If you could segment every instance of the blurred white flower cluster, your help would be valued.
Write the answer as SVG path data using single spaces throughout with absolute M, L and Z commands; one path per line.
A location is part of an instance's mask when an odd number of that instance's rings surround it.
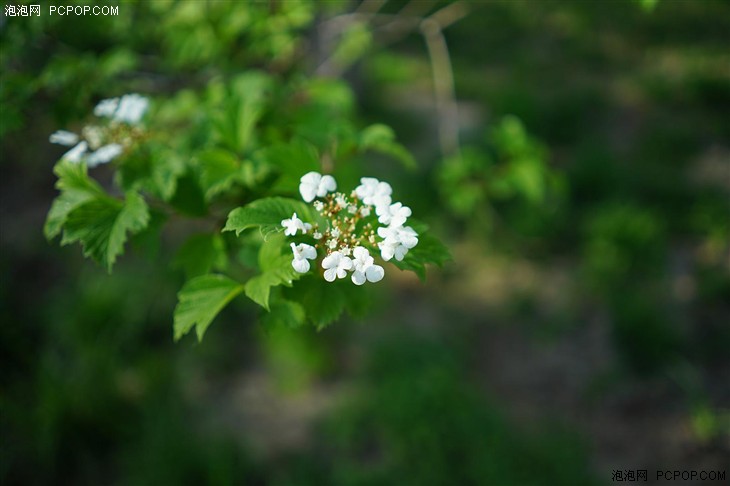
M 324 279 L 330 282 L 347 277 L 349 271 L 353 284 L 362 285 L 366 282 L 378 282 L 384 278 L 384 268 L 376 263 L 370 251 L 380 252 L 381 259 L 388 261 L 394 258 L 400 262 L 418 242 L 418 235 L 414 229 L 405 225 L 412 210 L 399 202 L 392 202 L 392 188 L 388 183 L 367 177 L 361 178 L 361 183 L 350 195 L 336 191 L 337 185 L 333 176 L 310 172 L 301 177 L 299 189 L 304 202 L 312 203 L 315 210 L 321 215 L 325 222 L 322 226 L 315 222 L 305 222 L 294 213 L 292 217 L 281 221 L 286 236 L 306 235 L 312 243 L 291 244 L 293 255 L 292 266 L 299 274 L 310 271 L 310 260 L 316 260 L 320 251 L 323 255 L 321 263 Z
M 83 128 L 80 135 L 64 130 L 57 130 L 48 139 L 52 143 L 73 147 L 61 157 L 73 163 L 83 163 L 90 167 L 111 162 L 144 136 L 140 123 L 149 105 L 149 100 L 138 94 L 126 94 L 119 98 L 106 99 L 99 102 L 93 110 L 93 114 L 104 121 L 100 124 L 88 125 Z

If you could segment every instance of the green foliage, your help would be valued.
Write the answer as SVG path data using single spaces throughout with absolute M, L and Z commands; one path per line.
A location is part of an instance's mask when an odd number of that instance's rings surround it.
M 103 189 L 94 181 L 88 178 L 86 166 L 82 164 L 75 164 L 61 160 L 54 169 L 54 173 L 59 177 L 55 187 L 62 193 L 54 201 L 48 215 L 44 228 L 45 238 L 52 239 L 60 233 L 70 213 L 75 209 L 92 199 L 105 196 Z
M 104 265 L 110 273 L 117 257 L 122 254 L 128 233 L 138 233 L 146 227 L 149 221 L 149 210 L 143 198 L 135 192 L 129 192 L 123 202 L 107 196 L 101 196 L 88 200 L 77 206 L 67 214 L 63 227 L 62 245 L 77 242 L 82 244 L 85 255 Z
M 362 150 L 370 150 L 382 153 L 393 157 L 402 163 L 407 168 L 412 169 L 416 169 L 416 162 L 412 155 L 401 145 L 395 142 L 395 134 L 391 128 L 382 124 L 376 124 L 365 128 L 360 135 L 359 146 Z
M 292 216 L 295 212 L 301 217 L 311 218 L 311 210 L 309 206 L 300 201 L 287 198 L 273 197 L 258 200 L 246 206 L 235 209 L 229 214 L 223 231 L 235 231 L 237 236 L 246 229 L 257 227 L 261 229 L 263 234 L 268 234 L 282 230 L 281 221 Z
M 159 67 L 162 73 L 198 68 L 215 59 L 230 67 L 196 77 L 157 97 L 140 125 L 107 124 L 103 126 L 123 143 L 124 151 L 104 168 L 111 176 L 111 187 L 102 186 L 90 177 L 85 165 L 61 161 L 56 168 L 60 194 L 51 207 L 44 231 L 49 239 L 63 233 L 62 244 L 81 242 L 85 253 L 111 270 L 129 235 L 136 235 L 135 242 L 152 253 L 163 235 L 171 231 L 178 247 L 171 264 L 182 270 L 188 281 L 180 292 L 174 320 L 176 340 L 195 327 L 200 339 L 219 310 L 240 292 L 263 308 L 262 323 L 298 327 L 307 320 L 320 328 L 336 320 L 345 310 L 360 317 L 367 313 L 365 289 L 352 290 L 341 285 L 313 284 L 310 277 L 295 285 L 301 276 L 292 266 L 292 251 L 282 237 L 282 221 L 295 214 L 312 225 L 324 224 L 320 216 L 298 198 L 300 178 L 309 171 L 330 172 L 351 179 L 373 175 L 363 169 L 376 153 L 398 160 L 407 168 L 416 169 L 415 161 L 388 126 L 376 123 L 362 129 L 356 121 L 354 95 L 343 81 L 305 76 L 292 57 L 298 41 L 297 32 L 313 19 L 311 3 L 289 2 L 272 12 L 253 4 L 239 10 L 220 3 L 206 7 L 184 2 L 166 11 L 161 34 L 161 48 L 169 59 Z M 427 263 L 443 264 L 449 251 L 430 235 L 423 235 L 423 244 L 400 266 L 424 278 Z M 369 30 L 349 29 L 333 62 L 341 63 L 360 56 L 369 44 Z M 111 72 L 128 69 L 139 61 L 122 48 L 103 59 Z M 58 73 L 70 66 L 51 65 L 48 76 L 65 87 L 86 71 Z M 245 41 L 250 58 L 241 60 L 223 44 L 214 42 L 217 37 L 233 43 Z M 93 106 L 91 99 L 78 100 L 78 119 Z M 87 125 L 80 133 L 95 151 L 100 144 L 91 142 Z M 108 195 L 117 193 L 125 194 L 124 202 Z M 175 231 L 178 224 L 189 225 L 190 230 Z M 210 272 L 226 272 L 236 281 Z M 275 36 L 269 26 L 279 21 Z M 158 5 L 136 8 L 157 11 Z M 177 243 L 180 234 L 193 236 Z M 83 66 L 93 66 L 91 56 Z M 310 262 L 318 270 L 319 260 Z M 208 22 L 196 22 L 203 15 Z
M 178 251 L 172 264 L 183 269 L 188 279 L 208 273 L 212 270 L 225 270 L 228 262 L 224 239 L 218 234 L 203 233 L 190 236 Z
M 428 231 L 428 226 L 415 220 L 409 220 L 409 223 L 419 235 L 419 241 L 418 245 L 406 254 L 405 258 L 401 261 L 394 260 L 392 261 L 396 266 L 402 270 L 414 271 L 422 281 L 426 281 L 426 264 L 432 264 L 441 267 L 446 263 L 452 259 L 449 249 L 437 238 Z
M 301 275 L 292 268 L 290 251 L 282 255 L 281 250 L 285 247 L 283 237 L 271 237 L 261 245 L 258 258 L 258 263 L 261 274 L 253 277 L 245 283 L 245 294 L 252 300 L 269 311 L 269 300 L 272 287 L 280 285 L 291 286 L 294 280 L 300 279 Z M 296 312 L 289 308 L 287 312 Z M 293 316 L 284 316 L 288 318 Z
M 460 216 L 490 220 L 493 207 L 498 205 L 506 210 L 546 211 L 564 196 L 563 183 L 559 174 L 549 167 L 546 149 L 528 134 L 520 120 L 513 116 L 506 116 L 489 133 L 486 146 L 466 146 L 460 155 L 445 160 L 438 173 L 442 198 Z
M 174 337 L 177 341 L 195 327 L 198 340 L 202 340 L 204 334 L 208 327 L 215 317 L 230 301 L 244 290 L 244 286 L 233 280 L 222 275 L 209 274 L 196 277 L 186 283 L 178 294 L 178 302 L 174 314 Z

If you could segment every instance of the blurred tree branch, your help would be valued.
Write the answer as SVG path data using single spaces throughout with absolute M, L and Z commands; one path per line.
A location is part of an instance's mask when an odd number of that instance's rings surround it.
M 377 34 L 379 43 L 383 46 L 394 43 L 417 30 L 423 35 L 431 64 L 436 108 L 439 120 L 438 124 L 439 144 L 443 158 L 460 154 L 458 110 L 455 94 L 453 72 L 448 47 L 443 33 L 444 29 L 466 16 L 469 10 L 467 3 L 461 0 L 450 4 L 429 15 L 425 15 L 435 2 L 428 0 L 424 1 L 412 0 L 408 3 L 396 14 L 378 13 L 386 0 L 365 0 L 354 12 L 336 16 L 323 22 L 320 26 L 321 39 L 324 45 L 324 52 L 330 53 L 334 52 L 333 44 L 348 28 L 357 23 L 367 24 Z M 337 61 L 334 55 L 329 55 L 318 67 L 314 73 L 321 76 L 340 77 L 350 64 Z

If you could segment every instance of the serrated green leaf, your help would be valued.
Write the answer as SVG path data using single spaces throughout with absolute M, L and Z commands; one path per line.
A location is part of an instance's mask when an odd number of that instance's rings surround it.
M 270 146 L 256 153 L 256 158 L 271 167 L 280 174 L 276 184 L 277 190 L 293 192 L 297 191 L 301 176 L 308 172 L 321 170 L 319 155 L 315 146 L 310 143 L 300 139 L 296 139 L 289 142 Z
M 364 129 L 360 135 L 359 145 L 361 150 L 372 150 L 393 157 L 402 163 L 406 168 L 413 169 L 417 168 L 415 160 L 408 150 L 400 144 L 395 141 L 395 135 L 393 130 L 388 126 L 381 124 L 374 124 Z
M 305 321 L 306 317 L 304 308 L 298 303 L 292 301 L 279 298 L 271 304 L 269 312 L 264 313 L 261 317 L 262 324 L 268 328 L 283 326 L 289 328 L 299 328 Z
M 55 186 L 62 193 L 55 199 L 48 214 L 44 227 L 44 233 L 47 239 L 52 239 L 60 233 L 70 212 L 92 199 L 105 195 L 103 189 L 93 180 L 88 177 L 86 164 L 75 164 L 62 159 L 54 168 L 54 172 L 59 178 Z
M 220 234 L 195 234 L 188 238 L 178 251 L 173 261 L 173 266 L 183 269 L 187 277 L 191 278 L 208 273 L 213 269 L 220 270 L 224 270 L 227 264 L 227 258 L 225 244 Z
M 64 228 L 62 245 L 79 241 L 82 244 L 84 255 L 92 258 L 101 264 L 105 265 L 110 273 L 116 259 L 122 252 L 128 233 L 138 233 L 146 227 L 149 221 L 149 210 L 143 198 L 135 192 L 128 192 L 124 202 L 107 196 L 97 197 L 86 202 L 69 213 Z
M 141 252 L 150 260 L 156 260 L 160 250 L 161 242 L 161 236 L 162 228 L 167 220 L 167 215 L 159 210 L 151 209 L 149 222 L 146 228 L 131 237 L 130 242 L 135 250 Z
M 277 284 L 276 276 L 270 273 L 266 273 L 253 277 L 246 282 L 245 287 L 245 295 L 262 307 L 268 310 L 269 308 L 269 299 L 271 287 Z
M 414 271 L 423 282 L 426 278 L 426 264 L 434 264 L 440 267 L 448 261 L 453 260 L 450 252 L 444 244 L 429 232 L 425 231 L 419 231 L 419 241 L 416 247 L 415 247 L 408 252 L 402 261 L 392 260 L 390 261 L 402 270 Z M 417 227 L 423 227 L 417 224 L 416 224 Z
M 198 183 L 196 175 L 192 172 L 188 172 L 177 180 L 175 193 L 169 202 L 177 210 L 185 215 L 199 217 L 207 214 L 208 209 L 203 192 Z
M 196 277 L 186 283 L 178 294 L 178 303 L 174 312 L 174 339 L 177 341 L 195 326 L 198 339 L 201 340 L 208 327 L 220 311 L 234 298 L 244 290 L 244 286 L 237 282 L 223 275 L 208 274 Z
M 284 237 L 274 237 L 263 243 L 259 251 L 258 262 L 262 273 L 250 279 L 245 286 L 246 295 L 258 304 L 268 310 L 271 288 L 280 285 L 291 286 L 293 281 L 299 279 L 302 275 L 294 270 L 291 264 L 292 258 L 291 253 L 281 254 L 284 247 Z
M 338 319 L 344 310 L 345 306 L 345 297 L 340 287 L 340 283 L 351 284 L 351 282 L 326 282 L 321 276 L 317 275 L 303 280 L 286 294 L 289 299 L 300 303 L 305 310 L 307 317 L 319 330 Z
M 151 171 L 151 180 L 156 193 L 165 201 L 169 201 L 174 195 L 177 189 L 178 179 L 184 174 L 186 167 L 185 163 L 178 154 L 171 150 L 162 150 L 154 155 L 155 159 L 151 161 L 152 166 Z
M 287 198 L 274 197 L 257 200 L 246 206 L 235 209 L 229 213 L 226 224 L 222 231 L 235 231 L 237 235 L 249 228 L 260 227 L 263 233 L 267 234 L 282 230 L 281 221 L 291 217 L 293 213 L 297 213 L 298 217 L 305 221 L 312 221 L 312 212 L 310 206 L 300 201 Z
M 201 182 L 206 200 L 210 200 L 215 196 L 230 189 L 234 184 L 243 182 L 243 174 L 241 170 L 241 162 L 236 155 L 228 151 L 221 149 L 211 149 L 198 153 L 197 159 L 201 169 Z
M 218 136 L 228 148 L 238 153 L 242 152 L 248 148 L 252 143 L 254 128 L 264 109 L 265 95 L 271 83 L 270 78 L 263 73 L 252 71 L 244 74 L 232 81 L 231 86 L 223 107 L 216 106 L 212 120 Z

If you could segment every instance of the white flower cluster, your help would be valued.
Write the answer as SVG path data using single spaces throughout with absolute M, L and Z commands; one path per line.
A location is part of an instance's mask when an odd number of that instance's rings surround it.
M 138 94 L 128 94 L 118 98 L 106 99 L 99 102 L 93 110 L 95 116 L 108 119 L 108 123 L 101 125 L 91 125 L 83 127 L 81 136 L 75 133 L 63 130 L 56 131 L 49 138 L 49 142 L 66 146 L 74 146 L 61 157 L 74 163 L 84 162 L 89 168 L 107 163 L 120 155 L 131 146 L 142 136 L 143 132 L 138 126 L 149 105 L 148 99 Z
M 378 282 L 384 278 L 384 270 L 370 254 L 370 250 L 379 251 L 382 259 L 388 261 L 394 258 L 401 262 L 408 251 L 418 244 L 418 235 L 413 228 L 404 226 L 412 211 L 400 202 L 392 202 L 392 187 L 387 183 L 370 177 L 361 178 L 361 184 L 348 195 L 336 191 L 337 185 L 333 176 L 310 172 L 301 177 L 299 191 L 304 201 L 312 204 L 314 208 L 326 221 L 323 227 L 302 221 L 295 212 L 292 217 L 281 221 L 286 236 L 307 235 L 313 240 L 314 246 L 307 243 L 290 243 L 293 255 L 292 266 L 299 274 L 310 271 L 310 260 L 316 260 L 320 249 L 324 255 L 321 262 L 324 279 L 330 282 L 345 278 L 351 271 L 351 281 L 357 285 L 362 285 L 366 282 Z

